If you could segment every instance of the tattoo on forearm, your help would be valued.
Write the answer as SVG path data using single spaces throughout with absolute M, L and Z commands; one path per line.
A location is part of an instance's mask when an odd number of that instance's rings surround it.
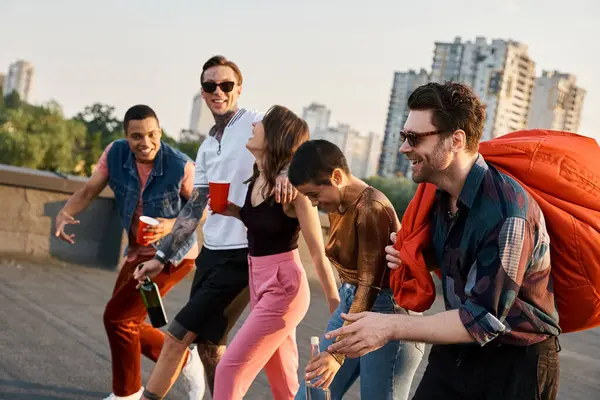
M 208 195 L 209 191 L 208 187 L 199 187 L 194 189 L 189 200 L 179 214 L 171 232 L 162 239 L 158 247 L 165 255 L 167 259 L 170 259 L 193 233 L 196 229 L 202 217 L 203 213 L 208 201 Z

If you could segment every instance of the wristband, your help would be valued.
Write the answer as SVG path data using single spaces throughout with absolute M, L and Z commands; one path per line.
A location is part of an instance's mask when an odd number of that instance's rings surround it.
M 162 251 L 157 249 L 154 258 L 157 260 L 162 264 L 167 264 L 168 260 L 167 260 L 165 255 Z

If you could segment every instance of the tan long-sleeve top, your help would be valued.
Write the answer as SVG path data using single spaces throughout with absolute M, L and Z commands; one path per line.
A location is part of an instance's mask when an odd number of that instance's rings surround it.
M 326 249 L 326 255 L 337 270 L 341 281 L 358 286 L 349 313 L 357 313 L 370 310 L 381 289 L 389 287 L 389 270 L 387 266 L 385 247 L 390 244 L 390 233 L 398 231 L 400 224 L 394 209 L 388 198 L 381 191 L 369 186 L 358 197 L 343 213 L 329 213 L 330 233 Z M 340 354 L 332 354 L 341 364 L 345 357 Z

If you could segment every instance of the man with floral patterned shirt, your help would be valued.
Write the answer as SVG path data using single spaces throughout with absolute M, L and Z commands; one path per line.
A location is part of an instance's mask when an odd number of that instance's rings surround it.
M 365 313 L 346 316 L 353 323 L 328 334 L 345 337 L 328 349 L 353 356 L 365 354 L 392 340 L 422 341 L 433 344 L 427 368 L 413 399 L 556 399 L 559 381 L 558 336 L 560 332 L 551 279 L 549 239 L 543 215 L 538 204 L 521 185 L 486 162 L 477 151 L 485 120 L 485 108 L 473 92 L 465 85 L 450 82 L 444 84 L 430 83 L 416 89 L 407 100 L 410 112 L 401 135 L 404 142 L 400 150 L 411 162 L 413 180 L 418 183 L 427 182 L 437 185 L 436 203 L 431 214 L 432 247 L 426 257 L 433 267 L 441 269 L 444 300 L 447 311 L 429 316 L 386 315 Z M 391 268 L 397 267 L 400 263 L 398 251 L 389 245 L 386 249 Z

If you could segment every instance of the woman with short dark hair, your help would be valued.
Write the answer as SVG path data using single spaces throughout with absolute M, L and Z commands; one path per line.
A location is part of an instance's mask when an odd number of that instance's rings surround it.
M 329 321 L 326 332 L 337 329 L 346 323 L 340 315 L 368 311 L 384 313 L 409 313 L 396 305 L 389 284 L 389 270 L 387 266 L 385 248 L 389 243 L 390 234 L 399 230 L 400 224 L 392 204 L 384 194 L 351 174 L 345 156 L 336 145 L 324 140 L 312 140 L 299 147 L 292 160 L 289 170 L 289 179 L 299 192 L 307 196 L 313 205 L 329 213 L 330 233 L 326 249 L 327 256 L 336 269 L 342 282 L 340 290 L 340 304 Z M 324 351 L 312 359 L 306 368 L 306 378 L 313 381 L 317 386 L 330 387 L 331 399 L 341 399 L 359 376 L 362 398 L 401 400 L 408 398 L 411 382 L 423 355 L 424 343 L 392 341 L 379 349 L 359 358 L 347 359 L 341 354 Z M 334 342 L 324 337 L 320 340 L 325 349 Z M 295 398 L 305 399 L 304 390 L 300 390 Z

